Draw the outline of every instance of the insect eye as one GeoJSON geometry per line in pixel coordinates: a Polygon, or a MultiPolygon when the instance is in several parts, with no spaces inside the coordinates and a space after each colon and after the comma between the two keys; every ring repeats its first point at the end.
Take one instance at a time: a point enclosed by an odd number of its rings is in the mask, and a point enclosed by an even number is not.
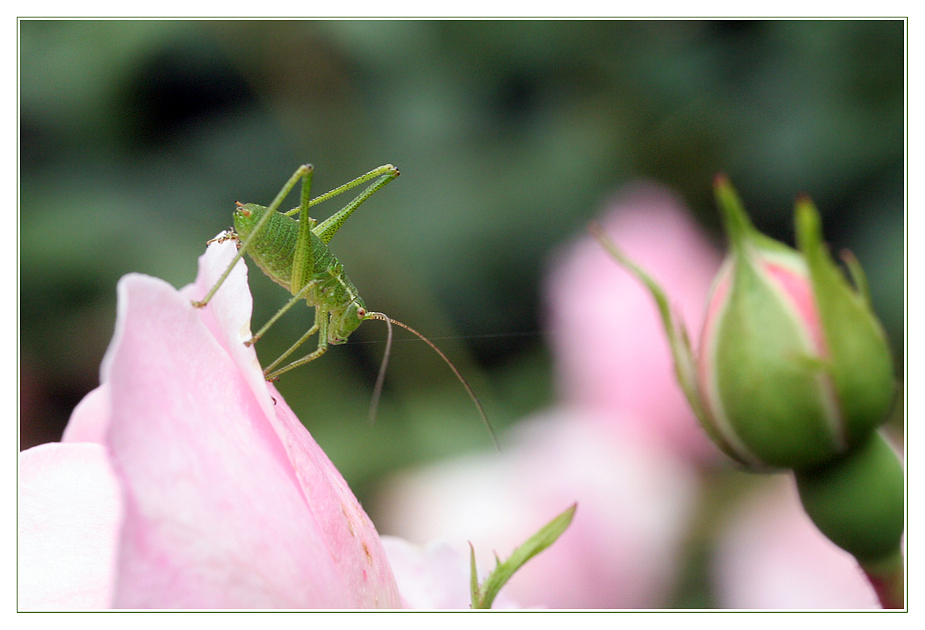
{"type": "Polygon", "coordinates": [[[356,313],[358,318],[363,318],[365,317],[367,313],[366,309],[362,307],[358,307],[357,311],[356,313]]]}

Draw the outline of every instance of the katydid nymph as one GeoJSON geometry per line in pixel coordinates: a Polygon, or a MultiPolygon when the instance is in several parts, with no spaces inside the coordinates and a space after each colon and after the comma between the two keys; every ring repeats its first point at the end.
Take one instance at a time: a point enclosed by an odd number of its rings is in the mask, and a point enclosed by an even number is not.
{"type": "Polygon", "coordinates": [[[264,273],[291,293],[293,297],[245,344],[252,345],[289,309],[302,300],[315,309],[314,323],[306,333],[263,371],[267,381],[275,381],[281,374],[321,357],[331,345],[343,344],[363,321],[373,319],[387,322],[388,332],[385,354],[375,386],[370,412],[370,419],[375,418],[392,342],[392,324],[402,327],[426,342],[447,364],[464,387],[496,444],[497,440],[481,404],[470,385],[455,366],[435,344],[411,327],[382,313],[368,310],[354,285],[344,273],[343,266],[329,251],[328,243],[347,219],[363,202],[399,175],[399,170],[389,163],[313,199],[309,198],[314,168],[306,163],[298,168],[267,207],[237,202],[233,217],[234,229],[213,240],[235,240],[238,247],[237,254],[215,284],[201,300],[192,304],[198,308],[204,307],[224,282],[239,259],[247,252],[264,273]],[[309,208],[363,184],[369,185],[344,207],[320,223],[308,216],[309,208]],[[318,348],[303,357],[278,367],[316,332],[318,336],[318,348]],[[286,212],[279,211],[282,202],[301,179],[301,205],[286,212]]]}

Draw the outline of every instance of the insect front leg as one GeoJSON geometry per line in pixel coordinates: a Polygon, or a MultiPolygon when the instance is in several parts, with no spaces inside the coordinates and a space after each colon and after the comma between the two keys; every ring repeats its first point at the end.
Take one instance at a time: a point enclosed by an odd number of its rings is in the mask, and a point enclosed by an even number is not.
{"type": "Polygon", "coordinates": [[[220,244],[230,240],[238,241],[238,236],[231,228],[218,236],[206,242],[207,245],[216,242],[220,244]]]}

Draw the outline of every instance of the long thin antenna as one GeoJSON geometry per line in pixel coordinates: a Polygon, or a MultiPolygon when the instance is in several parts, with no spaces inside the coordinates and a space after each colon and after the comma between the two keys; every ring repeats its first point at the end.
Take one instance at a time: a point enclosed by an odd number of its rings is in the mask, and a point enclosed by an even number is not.
{"type": "MultiPolygon", "coordinates": [[[[376,407],[379,401],[384,380],[384,376],[392,340],[391,323],[401,327],[410,332],[428,344],[444,361],[448,365],[467,392],[477,409],[496,447],[500,450],[499,442],[480,401],[467,381],[456,367],[436,345],[423,335],[409,326],[380,312],[367,312],[366,317],[385,321],[389,326],[389,332],[385,355],[375,387],[373,402],[376,407]]],[[[373,407],[371,418],[375,415],[373,407]]]]}
{"type": "MultiPolygon", "coordinates": [[[[381,319],[386,322],[388,330],[385,352],[375,385],[370,410],[369,420],[371,424],[375,421],[376,416],[384,384],[386,370],[390,356],[393,334],[391,320],[387,317],[382,318],[376,317],[374,318],[381,319]]],[[[371,312],[367,315],[373,315],[371,312]]]]}

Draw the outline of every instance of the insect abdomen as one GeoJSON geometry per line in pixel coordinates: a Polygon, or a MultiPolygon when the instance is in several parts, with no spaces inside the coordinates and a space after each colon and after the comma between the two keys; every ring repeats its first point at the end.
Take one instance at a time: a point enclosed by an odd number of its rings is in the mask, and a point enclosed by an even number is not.
{"type": "Polygon", "coordinates": [[[319,284],[315,290],[316,300],[327,305],[330,310],[336,312],[345,308],[358,297],[357,289],[343,271],[343,266],[330,251],[320,238],[313,235],[312,240],[314,251],[314,280],[319,284]]]}
{"type": "MultiPolygon", "coordinates": [[[[298,236],[298,221],[281,213],[274,212],[248,251],[252,259],[265,274],[292,294],[292,272],[298,236]]],[[[357,298],[357,290],[343,271],[343,265],[333,256],[325,243],[313,234],[311,240],[314,261],[312,281],[317,284],[305,298],[310,305],[324,304],[331,311],[341,310],[357,298]]],[[[240,241],[246,239],[253,225],[257,223],[266,211],[265,207],[254,204],[247,204],[235,211],[234,218],[235,230],[240,241]]]]}

